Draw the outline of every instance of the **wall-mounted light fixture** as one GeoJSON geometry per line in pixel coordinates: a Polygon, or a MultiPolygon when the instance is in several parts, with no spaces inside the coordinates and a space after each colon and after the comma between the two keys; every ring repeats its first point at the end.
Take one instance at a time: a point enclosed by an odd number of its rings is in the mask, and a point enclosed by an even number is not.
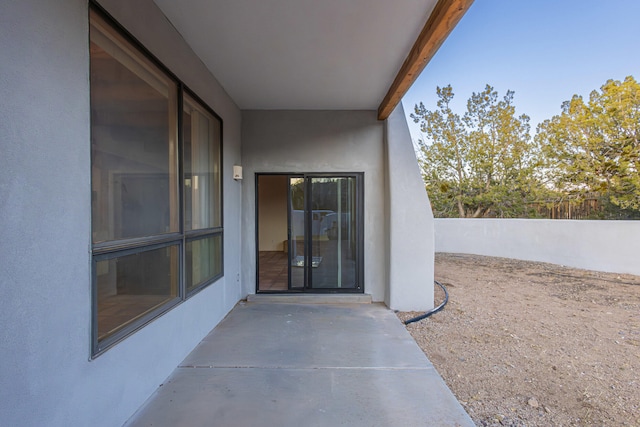
{"type": "Polygon", "coordinates": [[[236,165],[234,165],[233,168],[233,179],[236,180],[241,180],[243,179],[242,166],[236,165]]]}

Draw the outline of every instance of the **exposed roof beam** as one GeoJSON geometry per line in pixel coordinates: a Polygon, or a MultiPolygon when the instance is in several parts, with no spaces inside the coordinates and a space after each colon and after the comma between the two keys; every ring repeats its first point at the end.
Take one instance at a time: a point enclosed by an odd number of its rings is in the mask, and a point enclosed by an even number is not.
{"type": "Polygon", "coordinates": [[[474,0],[439,0],[417,39],[378,109],[378,120],[386,120],[408,90],[437,51],[444,41],[472,4],[474,0]]]}

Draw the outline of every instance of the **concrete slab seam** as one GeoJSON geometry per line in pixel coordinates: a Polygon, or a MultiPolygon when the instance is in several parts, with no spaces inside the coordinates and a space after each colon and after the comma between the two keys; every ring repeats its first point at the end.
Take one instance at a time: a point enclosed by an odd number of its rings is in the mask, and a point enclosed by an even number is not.
{"type": "Polygon", "coordinates": [[[337,366],[315,367],[302,368],[296,367],[268,366],[228,366],[222,365],[218,366],[204,365],[182,365],[177,367],[180,369],[254,369],[275,370],[273,369],[282,370],[301,371],[324,370],[366,370],[389,371],[427,371],[434,370],[433,366],[415,367],[343,367],[337,366]]]}

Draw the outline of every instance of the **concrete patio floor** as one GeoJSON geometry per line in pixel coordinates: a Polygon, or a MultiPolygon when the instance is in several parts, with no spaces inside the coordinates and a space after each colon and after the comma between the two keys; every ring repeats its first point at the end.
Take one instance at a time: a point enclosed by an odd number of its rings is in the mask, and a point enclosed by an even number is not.
{"type": "Polygon", "coordinates": [[[241,302],[231,312],[192,352],[125,425],[130,426],[297,426],[474,426],[472,421],[393,312],[380,304],[297,304],[258,302],[241,302]]]}

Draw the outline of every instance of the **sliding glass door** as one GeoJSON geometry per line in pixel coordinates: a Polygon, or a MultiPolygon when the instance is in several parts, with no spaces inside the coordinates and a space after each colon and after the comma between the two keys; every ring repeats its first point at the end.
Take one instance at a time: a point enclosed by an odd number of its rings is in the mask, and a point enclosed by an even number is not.
{"type": "Polygon", "coordinates": [[[311,268],[308,268],[308,287],[320,289],[354,289],[358,287],[357,276],[357,265],[356,261],[358,253],[357,236],[357,177],[309,177],[309,209],[307,213],[309,224],[309,229],[308,249],[311,268]]]}
{"type": "Polygon", "coordinates": [[[305,174],[259,175],[257,180],[258,188],[258,282],[257,291],[262,291],[363,292],[363,244],[362,219],[363,209],[362,174],[305,174]],[[269,183],[286,179],[286,218],[277,219],[282,211],[278,206],[285,198],[269,188],[269,183]],[[287,226],[287,236],[283,246],[284,258],[277,253],[277,247],[268,243],[278,240],[269,236],[285,222],[287,226]],[[276,263],[276,259],[287,259],[286,271],[276,263]],[[277,283],[287,284],[286,288],[277,283]]]}

